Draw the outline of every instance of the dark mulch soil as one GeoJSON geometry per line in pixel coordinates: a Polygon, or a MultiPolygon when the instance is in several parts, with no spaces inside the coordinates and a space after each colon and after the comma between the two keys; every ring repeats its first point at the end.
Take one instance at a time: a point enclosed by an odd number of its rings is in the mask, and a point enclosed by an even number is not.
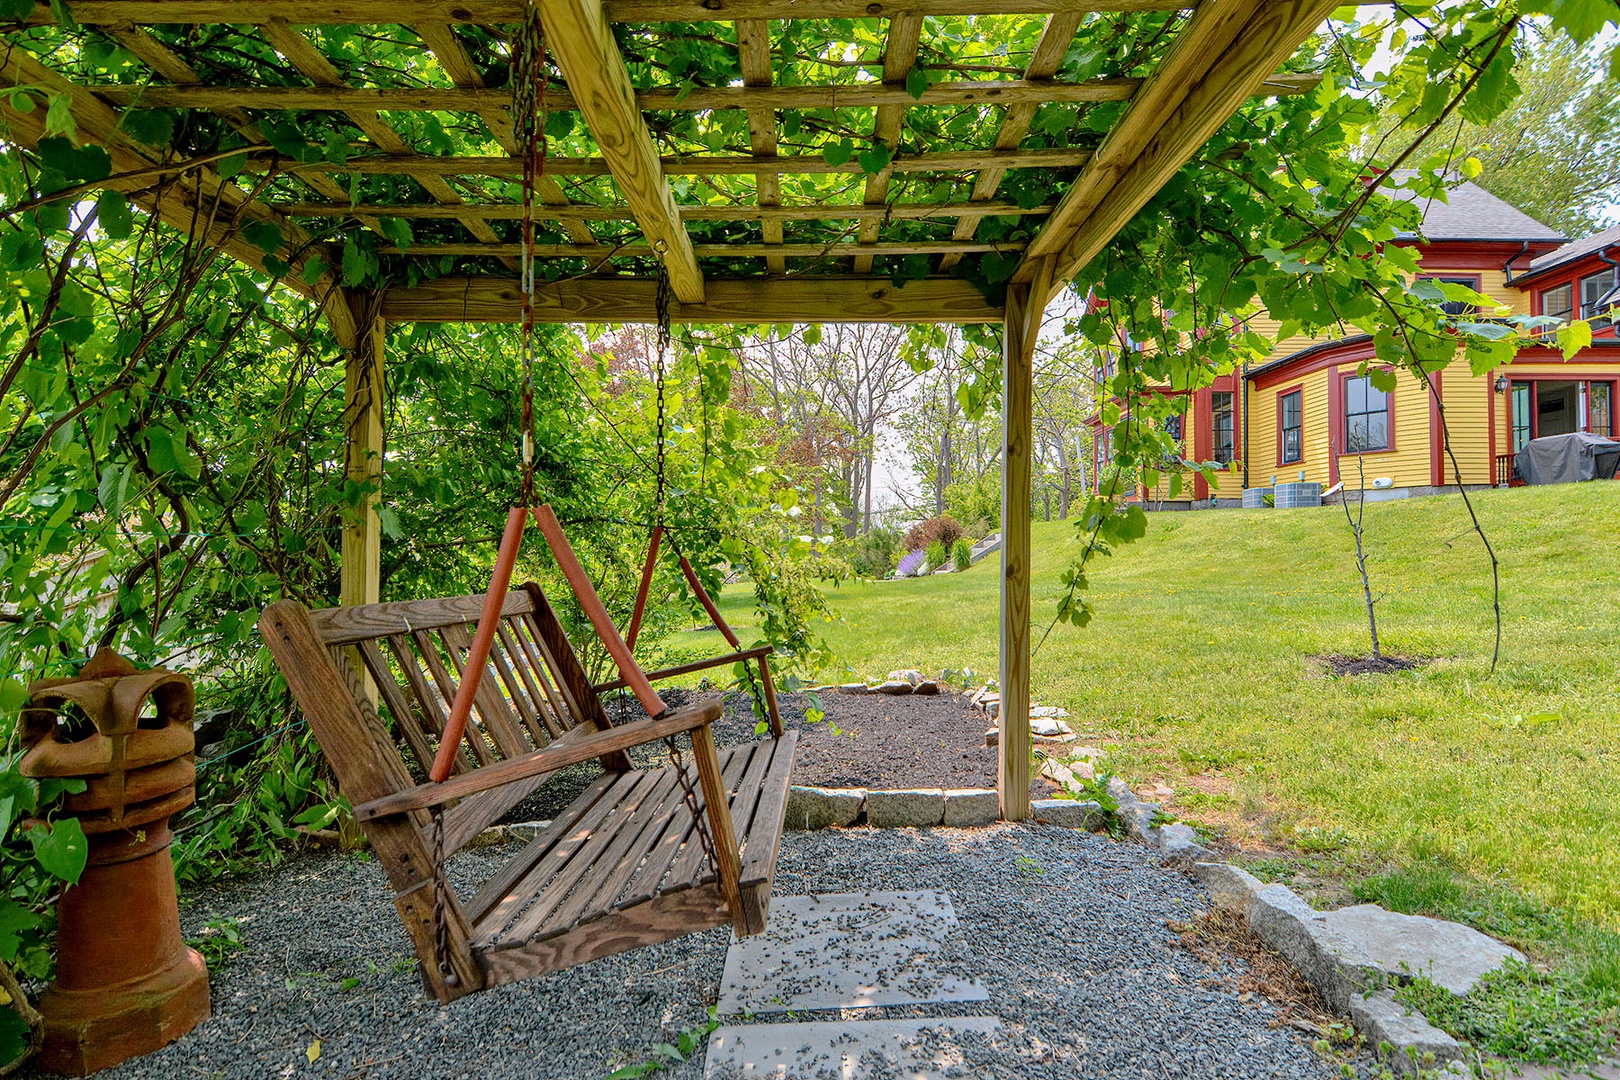
{"type": "MultiPolygon", "coordinates": [[[[779,707],[785,728],[800,731],[793,778],[796,784],[829,787],[858,787],[889,790],[911,788],[996,788],[998,751],[985,745],[985,730],[992,725],[986,714],[970,706],[966,697],[948,694],[903,696],[819,694],[826,718],[812,725],[803,718],[808,702],[804,694],[780,694],[779,707]]],[[[551,818],[575,797],[598,771],[595,763],[563,769],[503,820],[519,821],[551,818]]],[[[726,694],[724,717],[712,727],[721,748],[757,739],[750,697],[745,694],[726,694]]],[[[662,743],[632,749],[628,754],[637,765],[662,764],[667,755],[662,743]]],[[[704,695],[672,689],[661,693],[669,704],[678,705],[704,695]]],[[[1044,798],[1054,789],[1038,777],[1030,784],[1033,797],[1044,798]]],[[[645,715],[634,704],[626,706],[625,722],[645,715]]],[[[612,703],[608,712],[619,723],[612,703]]]]}
{"type": "Polygon", "coordinates": [[[1423,665],[1423,660],[1388,655],[1378,656],[1348,656],[1331,654],[1315,658],[1327,665],[1330,671],[1337,676],[1349,676],[1367,674],[1382,674],[1415,669],[1423,665]]]}

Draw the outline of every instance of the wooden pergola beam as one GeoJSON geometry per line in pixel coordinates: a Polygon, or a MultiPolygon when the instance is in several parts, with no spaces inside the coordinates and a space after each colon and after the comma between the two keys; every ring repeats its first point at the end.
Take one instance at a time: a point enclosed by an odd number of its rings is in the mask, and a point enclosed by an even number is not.
{"type": "MultiPolygon", "coordinates": [[[[757,88],[769,86],[773,80],[768,20],[739,20],[735,27],[738,41],[739,63],[745,87],[757,88]]],[[[775,109],[759,108],[748,110],[750,150],[758,158],[775,158],[778,153],[777,121],[775,109]]],[[[762,208],[780,206],[780,174],[770,169],[762,169],[755,172],[757,206],[762,208]]],[[[767,244],[782,244],[784,237],[781,219],[762,218],[762,233],[767,244]]],[[[785,259],[779,255],[767,255],[767,270],[775,275],[785,273],[785,259]]]]}
{"type": "MultiPolygon", "coordinates": [[[[943,241],[896,241],[865,244],[849,241],[770,244],[731,242],[693,244],[692,251],[699,258],[753,257],[836,258],[917,255],[934,255],[948,253],[1018,252],[1024,250],[1024,243],[1017,241],[986,243],[943,241]]],[[[524,245],[517,243],[428,243],[412,243],[406,248],[387,246],[382,252],[390,255],[512,257],[521,254],[524,245]]],[[[596,260],[620,258],[650,258],[654,252],[647,244],[599,245],[592,246],[565,244],[537,243],[534,247],[536,258],[578,258],[596,260]]]]}
{"type": "Polygon", "coordinates": [[[1034,387],[1033,356],[1042,325],[1046,301],[1053,284],[1053,261],[1050,257],[1037,262],[1031,283],[1015,283],[1008,287],[1003,328],[1003,389],[1002,502],[999,688],[1000,693],[998,777],[1001,817],[1014,822],[1031,817],[1030,792],[1032,739],[1029,718],[1032,659],[1031,604],[1031,515],[1034,387]]]}
{"type": "MultiPolygon", "coordinates": [[[[955,278],[928,278],[897,286],[890,279],[852,276],[801,277],[707,281],[706,300],[699,304],[672,303],[670,314],[675,323],[752,325],[797,322],[936,323],[946,324],[1001,323],[1004,311],[971,284],[955,278]]],[[[410,287],[389,289],[383,298],[380,315],[393,322],[518,322],[522,308],[517,279],[489,278],[443,278],[410,287]]],[[[542,284],[536,297],[536,320],[543,323],[655,323],[655,281],[643,278],[589,277],[542,284]]]]}
{"type": "MultiPolygon", "coordinates": [[[[373,175],[415,175],[521,177],[521,163],[511,158],[487,156],[452,157],[421,154],[397,155],[358,154],[342,162],[277,163],[280,170],[295,176],[315,172],[373,175]]],[[[964,173],[989,168],[1075,168],[1092,159],[1090,148],[1045,148],[1009,152],[970,150],[897,155],[888,168],[895,172],[964,173]]],[[[718,175],[748,175],[763,171],[797,175],[860,174],[865,171],[854,161],[832,166],[819,153],[770,157],[742,155],[666,156],[659,160],[665,175],[713,176],[718,175]]],[[[547,157],[546,174],[553,177],[586,177],[612,175],[606,160],[599,158],[547,157]]],[[[249,156],[248,171],[262,171],[271,159],[249,156]]]]}
{"type": "MultiPolygon", "coordinates": [[[[399,23],[403,14],[412,22],[454,24],[521,24],[526,14],[526,0],[419,0],[404,11],[378,0],[262,0],[246,8],[237,0],[75,0],[71,8],[78,23],[100,25],[117,22],[141,24],[255,24],[277,17],[296,25],[383,24],[399,23]]],[[[1190,0],[786,0],[609,0],[602,6],[609,22],[718,22],[751,19],[839,19],[890,18],[905,10],[925,16],[1007,15],[1178,10],[1195,6],[1190,0]]],[[[29,21],[39,25],[56,22],[48,3],[40,3],[29,21]]]]}
{"type": "MultiPolygon", "coordinates": [[[[904,90],[906,80],[917,60],[923,17],[911,12],[902,12],[891,19],[884,52],[882,78],[885,87],[904,90]]],[[[874,121],[873,139],[893,152],[899,145],[907,102],[879,105],[874,121]]],[[[866,178],[863,200],[869,206],[882,207],[887,201],[891,170],[886,168],[866,178]]],[[[877,219],[866,219],[861,226],[858,239],[864,244],[874,243],[878,239],[881,221],[877,219]]],[[[873,264],[870,256],[859,256],[852,267],[856,273],[869,273],[873,264]]]]}
{"type": "MultiPolygon", "coordinates": [[[[662,87],[638,91],[630,89],[627,72],[623,78],[629,113],[739,110],[936,107],[941,106],[1095,103],[1131,100],[1147,80],[1130,77],[1098,78],[1079,83],[1014,79],[938,82],[915,97],[903,86],[875,83],[792,86],[662,87]]],[[[206,109],[234,108],[291,111],[425,111],[485,113],[509,100],[508,90],[473,87],[390,88],[333,86],[291,87],[95,84],[86,88],[109,103],[123,107],[206,109]]],[[[1320,81],[1320,75],[1281,72],[1272,74],[1256,93],[1269,96],[1310,92],[1320,81]]],[[[609,98],[577,100],[579,81],[570,79],[574,93],[558,88],[547,90],[548,111],[597,112],[609,98]]],[[[565,0],[578,6],[586,0],[565,0]]]]}
{"type": "MultiPolygon", "coordinates": [[[[752,221],[891,220],[949,220],[962,216],[1043,216],[1053,211],[1054,203],[1024,207],[1012,202],[896,203],[878,206],[859,204],[776,206],[680,206],[681,216],[685,221],[752,221]]],[[[454,207],[432,204],[397,204],[330,202],[277,203],[269,204],[277,211],[288,216],[335,218],[381,216],[429,220],[476,216],[492,221],[521,219],[522,207],[514,204],[464,204],[454,207]]],[[[536,219],[568,221],[634,221],[629,207],[569,203],[535,208],[536,219]]]]}
{"type": "MultiPolygon", "coordinates": [[[[482,88],[485,84],[482,72],[472,60],[461,40],[448,24],[419,24],[412,28],[428,47],[448,76],[461,88],[482,88]]],[[[517,155],[519,150],[508,109],[491,107],[479,113],[494,138],[509,155],[517,155]]],[[[566,207],[571,201],[551,176],[536,177],[535,194],[539,203],[552,207],[566,207]]],[[[575,243],[592,244],[596,239],[581,218],[564,218],[565,230],[575,243]]]]}
{"type": "Polygon", "coordinates": [[[685,304],[703,303],[705,285],[650,133],[639,110],[630,77],[599,0],[539,0],[550,51],[574,95],[578,107],[620,190],[652,248],[660,254],[674,295],[685,304]]]}
{"type": "Polygon", "coordinates": [[[1263,94],[1278,76],[1266,74],[1288,58],[1338,5],[1327,0],[1206,0],[1108,135],[1028,249],[1012,280],[1026,283],[1034,278],[1037,259],[1056,256],[1055,281],[1064,282],[1100,251],[1117,233],[1252,95],[1263,94]]]}
{"type": "MultiPolygon", "coordinates": [[[[319,256],[332,266],[336,257],[297,225],[218,177],[212,167],[196,166],[159,175],[155,170],[163,154],[132,139],[119,128],[120,114],[81,87],[70,82],[18,46],[0,56],[0,89],[23,88],[69,99],[79,145],[98,144],[108,152],[114,173],[132,176],[104,185],[127,193],[132,202],[183,234],[215,247],[244,264],[264,272],[266,253],[239,235],[239,217],[276,224],[285,243],[279,252],[291,267],[281,280],[287,287],[317,301],[341,346],[353,348],[357,328],[330,269],[308,284],[301,273],[310,259],[319,256]],[[155,188],[160,178],[170,182],[155,188]]],[[[0,95],[0,119],[8,126],[13,143],[34,151],[45,134],[46,111],[43,99],[28,113],[15,110],[13,95],[0,95]]]]}
{"type": "MultiPolygon", "coordinates": [[[[1059,12],[1049,18],[1026,66],[1024,76],[1027,81],[1049,80],[1056,74],[1069,48],[1082,16],[1071,12],[1059,12]]],[[[1016,151],[1028,132],[1037,107],[1029,104],[1017,104],[1006,109],[994,143],[997,150],[1016,151]]],[[[993,166],[979,172],[969,199],[987,204],[993,200],[1007,169],[993,166]]],[[[983,215],[968,215],[959,220],[953,234],[954,239],[966,241],[974,237],[983,215]]],[[[941,259],[940,271],[949,270],[958,260],[958,256],[948,255],[941,259]]]]}

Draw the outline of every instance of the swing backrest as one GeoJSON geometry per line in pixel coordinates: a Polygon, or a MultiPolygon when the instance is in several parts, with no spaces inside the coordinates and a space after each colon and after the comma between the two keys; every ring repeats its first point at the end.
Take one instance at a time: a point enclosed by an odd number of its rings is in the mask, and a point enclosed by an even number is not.
{"type": "MultiPolygon", "coordinates": [[[[308,612],[309,624],[340,666],[366,672],[377,689],[377,712],[388,724],[407,764],[424,777],[438,751],[440,736],[458,687],[485,597],[473,595],[308,612]]],[[[456,774],[523,755],[556,742],[611,726],[588,677],[542,590],[532,583],[507,592],[485,673],[478,686],[470,720],[456,754],[456,774]]],[[[445,849],[452,852],[531,793],[545,778],[486,792],[458,803],[445,817],[445,849]]],[[[626,761],[603,761],[608,768],[624,769],[626,761]]],[[[333,762],[343,784],[342,763],[333,762]]]]}

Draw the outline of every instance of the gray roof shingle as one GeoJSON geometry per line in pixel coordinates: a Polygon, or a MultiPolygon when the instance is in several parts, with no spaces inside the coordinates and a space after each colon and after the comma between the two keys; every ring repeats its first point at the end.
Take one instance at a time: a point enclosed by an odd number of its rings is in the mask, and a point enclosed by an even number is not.
{"type": "Polygon", "coordinates": [[[1544,270],[1576,260],[1611,245],[1620,245],[1620,224],[1581,239],[1573,241],[1533,260],[1530,265],[1530,273],[1538,273],[1544,270]]]}
{"type": "Polygon", "coordinates": [[[1443,202],[1437,197],[1432,199],[1404,189],[1385,189],[1391,197],[1423,203],[1423,232],[1428,241],[1461,240],[1495,240],[1504,241],[1549,240],[1560,241],[1565,239],[1562,234],[1471,182],[1464,182],[1446,192],[1448,201],[1443,202]]]}

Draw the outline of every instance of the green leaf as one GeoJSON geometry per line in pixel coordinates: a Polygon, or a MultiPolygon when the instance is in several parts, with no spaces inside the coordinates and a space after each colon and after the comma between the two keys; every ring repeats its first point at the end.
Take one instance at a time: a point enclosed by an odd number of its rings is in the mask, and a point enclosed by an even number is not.
{"type": "Polygon", "coordinates": [[[410,224],[405,218],[385,217],[378,220],[378,225],[382,233],[389,239],[403,252],[409,248],[414,238],[410,224]]]}
{"type": "Polygon", "coordinates": [[[216,173],[222,179],[230,179],[239,174],[246,165],[250,156],[244,152],[220,159],[215,166],[216,173]]]}
{"type": "Polygon", "coordinates": [[[122,466],[104,469],[98,488],[98,501],[108,514],[116,516],[124,504],[127,494],[133,467],[132,463],[126,461],[122,466]]]}
{"type": "Polygon", "coordinates": [[[164,110],[148,109],[130,109],[124,113],[119,125],[120,129],[136,141],[161,149],[168,147],[172,141],[175,127],[174,115],[164,110]]]}
{"type": "Polygon", "coordinates": [[[905,85],[907,92],[913,99],[920,100],[931,83],[926,70],[919,66],[914,66],[905,80],[905,85]]]}
{"type": "MultiPolygon", "coordinates": [[[[0,1066],[5,1066],[20,1059],[26,1051],[30,1043],[31,1029],[12,1008],[0,1008],[0,1066]]],[[[31,10],[33,4],[29,2],[25,5],[31,10]]]]}
{"type": "Polygon", "coordinates": [[[881,173],[892,161],[893,153],[885,144],[875,143],[860,153],[857,160],[863,171],[870,175],[881,173]]]}
{"type": "MultiPolygon", "coordinates": [[[[15,959],[21,942],[21,932],[38,927],[42,920],[30,910],[10,900],[0,899],[0,961],[8,962],[15,959]]],[[[0,1053],[0,1062],[7,1060],[0,1053]]]]}
{"type": "Polygon", "coordinates": [[[276,223],[269,221],[251,221],[242,228],[243,238],[266,255],[273,254],[281,248],[284,240],[281,229],[276,223]]]}
{"type": "MultiPolygon", "coordinates": [[[[6,837],[13,822],[23,815],[33,813],[37,805],[34,785],[19,773],[14,771],[0,772],[0,841],[6,837]]],[[[14,684],[17,680],[5,680],[14,684]]],[[[5,683],[0,683],[2,689],[5,683]]]]}
{"type": "Polygon", "coordinates": [[[65,93],[50,96],[46,119],[46,129],[48,133],[72,136],[77,132],[76,124],[71,109],[71,97],[65,93]]]}
{"type": "Polygon", "coordinates": [[[1558,337],[1564,361],[1571,360],[1580,350],[1591,345],[1593,337],[1590,321],[1578,320],[1559,331],[1558,337]]]}
{"type": "Polygon", "coordinates": [[[341,281],[344,286],[357,286],[365,281],[368,269],[365,254],[352,239],[345,239],[342,258],[341,281]]]}
{"type": "Polygon", "coordinates": [[[124,239],[130,236],[133,228],[132,216],[127,198],[120,192],[112,190],[103,190],[97,200],[97,220],[108,236],[114,239],[124,239]]]}
{"type": "MultiPolygon", "coordinates": [[[[34,8],[34,0],[0,0],[0,20],[20,20],[31,14],[34,8]]],[[[0,1055],[0,1065],[7,1059],[0,1055]]]]}
{"type": "Polygon", "coordinates": [[[300,276],[306,284],[313,285],[320,281],[331,268],[325,258],[317,254],[310,257],[305,263],[300,276]]]}
{"type": "Polygon", "coordinates": [[[829,144],[823,149],[822,156],[825,162],[830,166],[837,167],[846,164],[854,154],[855,148],[853,142],[846,138],[835,144],[829,144]]]}
{"type": "Polygon", "coordinates": [[[86,864],[88,853],[88,843],[79,821],[71,817],[64,817],[48,823],[42,823],[29,830],[27,835],[33,847],[35,858],[46,871],[69,884],[77,884],[86,864]]]}

